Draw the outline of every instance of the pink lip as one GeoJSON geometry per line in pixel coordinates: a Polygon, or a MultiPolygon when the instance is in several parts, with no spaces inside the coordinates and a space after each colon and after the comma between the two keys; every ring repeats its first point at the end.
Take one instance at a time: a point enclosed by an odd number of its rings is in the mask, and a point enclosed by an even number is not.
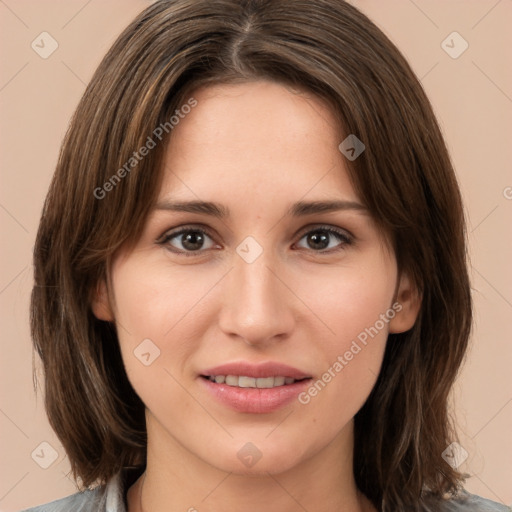
{"type": "Polygon", "coordinates": [[[231,386],[224,384],[218,384],[207,379],[200,378],[200,383],[218,400],[225,405],[239,412],[248,413],[270,413],[279,409],[294,400],[310,383],[310,379],[305,380],[286,385],[270,388],[261,389],[257,388],[242,388],[231,386]]]}
{"type": "Polygon", "coordinates": [[[270,362],[257,365],[243,362],[220,365],[202,372],[199,380],[205,387],[206,391],[223,404],[239,412],[248,413],[270,413],[277,410],[293,401],[301,391],[310,384],[310,376],[295,368],[283,364],[270,362]],[[273,388],[242,388],[216,383],[204,378],[204,376],[216,376],[218,375],[233,375],[260,378],[276,376],[290,377],[296,379],[307,379],[298,382],[273,388]]]}
{"type": "Polygon", "coordinates": [[[243,361],[224,364],[199,372],[205,376],[230,375],[245,376],[256,378],[262,378],[274,376],[281,376],[294,378],[295,380],[311,377],[311,376],[293,367],[284,364],[272,362],[268,362],[257,364],[248,363],[243,361]]]}

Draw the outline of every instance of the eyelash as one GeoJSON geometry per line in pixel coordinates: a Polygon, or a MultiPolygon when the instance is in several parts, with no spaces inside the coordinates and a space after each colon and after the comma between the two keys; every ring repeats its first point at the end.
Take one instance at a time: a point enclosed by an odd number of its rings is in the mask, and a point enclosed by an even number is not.
{"type": "MultiPolygon", "coordinates": [[[[300,241],[307,235],[317,232],[326,232],[337,237],[341,245],[334,249],[329,249],[317,250],[309,249],[310,252],[321,254],[331,254],[343,250],[344,246],[349,246],[353,244],[353,236],[341,230],[328,226],[318,226],[307,231],[303,232],[299,239],[300,241]]],[[[213,239],[213,237],[205,230],[199,227],[184,227],[172,232],[164,234],[156,243],[163,246],[168,245],[169,241],[183,234],[190,233],[199,233],[213,239]]],[[[200,249],[196,251],[185,251],[168,247],[171,252],[189,257],[193,257],[201,254],[208,250],[200,249]]]]}

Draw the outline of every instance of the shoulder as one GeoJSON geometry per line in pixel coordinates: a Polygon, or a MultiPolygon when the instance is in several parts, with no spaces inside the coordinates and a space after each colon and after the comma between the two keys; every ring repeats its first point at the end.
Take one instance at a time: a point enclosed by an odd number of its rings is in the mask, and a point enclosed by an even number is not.
{"type": "Polygon", "coordinates": [[[471,494],[466,491],[462,491],[457,497],[447,500],[426,503],[426,507],[424,508],[424,512],[512,512],[512,508],[510,507],[473,494],[471,494]]]}
{"type": "Polygon", "coordinates": [[[93,489],[89,489],[51,502],[21,511],[22,512],[122,512],[126,512],[126,509],[123,498],[122,475],[117,474],[107,485],[100,486],[93,489]]]}
{"type": "Polygon", "coordinates": [[[22,511],[23,512],[65,512],[72,510],[77,512],[102,511],[101,505],[103,492],[101,487],[96,489],[83,491],[57,500],[22,511]]]}

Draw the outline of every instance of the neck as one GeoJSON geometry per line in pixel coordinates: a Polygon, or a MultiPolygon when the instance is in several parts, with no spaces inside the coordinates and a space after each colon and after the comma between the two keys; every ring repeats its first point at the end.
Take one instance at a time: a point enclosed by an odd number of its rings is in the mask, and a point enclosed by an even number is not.
{"type": "Polygon", "coordinates": [[[128,491],[128,512],[166,512],[170,510],[221,512],[240,510],[247,512],[295,512],[299,510],[314,510],[318,512],[370,512],[375,510],[368,500],[357,490],[352,470],[353,444],[353,424],[351,423],[326,446],[311,457],[284,471],[274,473],[270,471],[260,474],[242,474],[221,470],[196,457],[164,432],[160,425],[148,423],[148,447],[146,471],[128,491]]]}

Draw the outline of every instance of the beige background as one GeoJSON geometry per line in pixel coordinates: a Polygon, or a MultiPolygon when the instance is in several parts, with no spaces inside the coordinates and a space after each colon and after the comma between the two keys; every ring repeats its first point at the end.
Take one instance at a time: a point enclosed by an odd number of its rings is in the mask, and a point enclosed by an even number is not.
{"type": "MultiPolygon", "coordinates": [[[[469,224],[476,319],[472,349],[455,391],[462,446],[470,455],[461,467],[472,475],[467,485],[468,490],[508,505],[512,504],[512,386],[510,376],[511,357],[512,279],[511,271],[512,149],[512,68],[510,64],[512,41],[512,0],[351,0],[386,32],[410,61],[430,97],[441,124],[457,170],[466,203],[469,224]],[[454,60],[440,45],[455,30],[470,44],[467,50],[454,60]]],[[[28,304],[32,281],[31,253],[42,205],[57,158],[59,146],[72,113],[97,64],[120,31],[149,2],[141,0],[0,0],[1,65],[0,70],[1,158],[0,221],[2,236],[0,299],[2,320],[0,410],[0,511],[14,511],[76,492],[73,483],[66,477],[69,467],[64,451],[46,421],[41,394],[36,400],[32,387],[32,352],[28,326],[28,304]],[[58,42],[58,49],[46,59],[41,58],[30,45],[45,30],[58,42]]],[[[447,40],[452,53],[462,48],[463,41],[453,36],[447,40]]]]}

